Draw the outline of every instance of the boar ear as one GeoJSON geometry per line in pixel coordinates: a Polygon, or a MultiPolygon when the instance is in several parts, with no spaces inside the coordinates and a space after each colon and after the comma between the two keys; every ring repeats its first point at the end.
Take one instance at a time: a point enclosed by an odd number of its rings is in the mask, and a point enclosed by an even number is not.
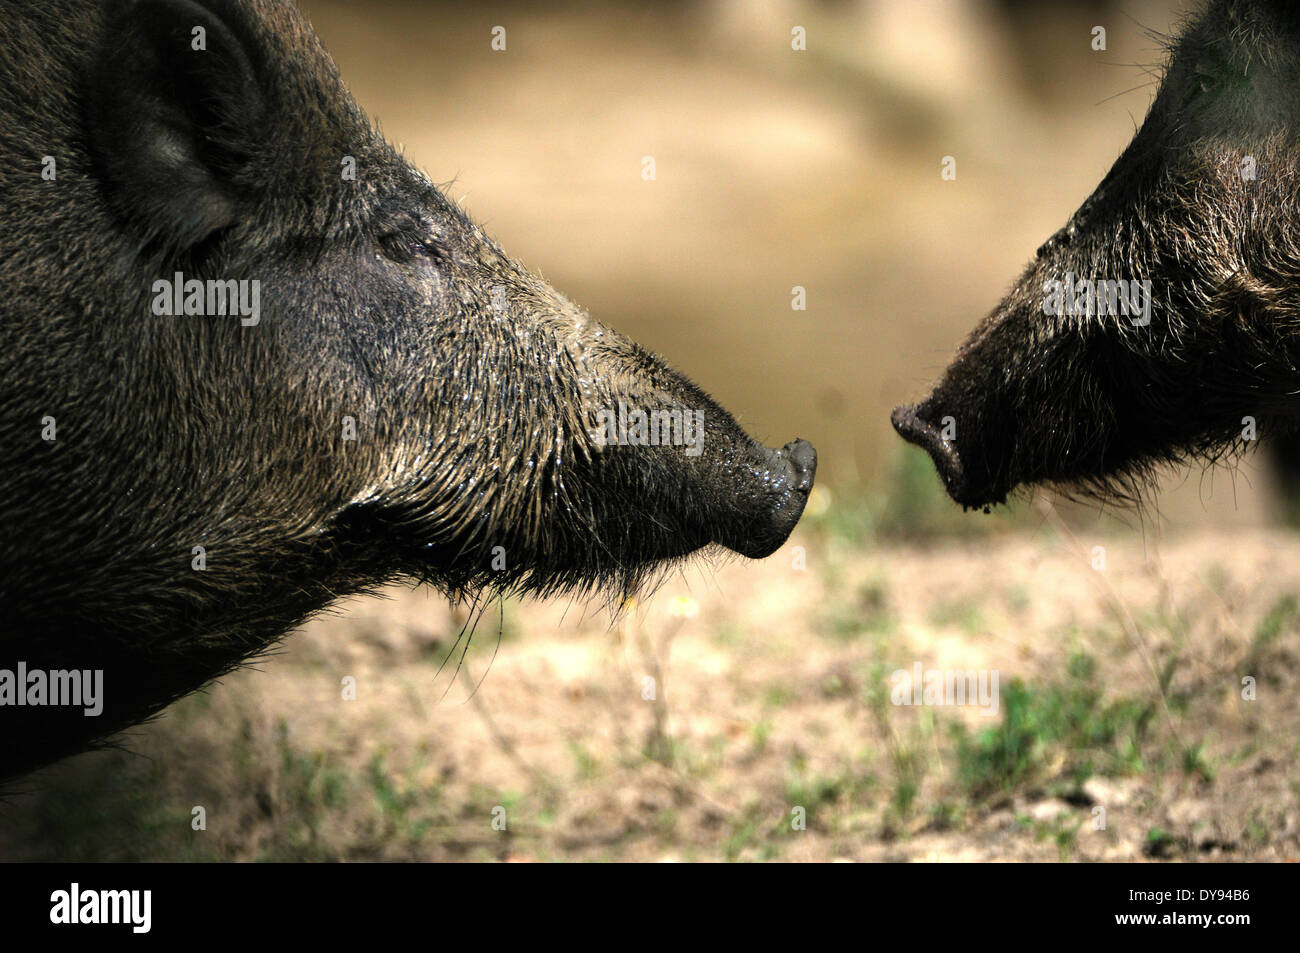
{"type": "Polygon", "coordinates": [[[214,14],[208,5],[186,0],[116,0],[107,4],[104,32],[87,93],[89,135],[113,207],[143,230],[145,240],[158,241],[171,251],[187,250],[236,220],[239,203],[248,197],[251,161],[266,110],[250,44],[240,37],[240,24],[214,14]]]}

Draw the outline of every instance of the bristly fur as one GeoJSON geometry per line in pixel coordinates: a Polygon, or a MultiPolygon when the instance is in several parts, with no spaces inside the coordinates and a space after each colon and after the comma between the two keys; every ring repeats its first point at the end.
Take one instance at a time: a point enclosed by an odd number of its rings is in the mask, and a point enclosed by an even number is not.
{"type": "Polygon", "coordinates": [[[1161,470],[1171,467],[1229,464],[1246,448],[1251,421],[1260,440],[1291,436],[1300,417],[1300,239],[1294,224],[1300,204],[1300,8],[1281,2],[1217,0],[1185,24],[1171,51],[1158,93],[1139,131],[1101,183],[1060,232],[1048,239],[1002,301],[974,331],[929,397],[915,408],[900,408],[894,417],[901,434],[930,450],[954,499],[971,508],[1001,503],[1019,485],[1052,484],[1068,495],[1119,504],[1139,504],[1161,470]],[[1151,324],[1137,327],[1127,315],[1051,316],[1042,310],[1047,287],[1069,274],[1077,279],[1151,281],[1151,324]],[[956,439],[943,441],[940,422],[952,417],[956,439]]]}
{"type": "Polygon", "coordinates": [[[51,708],[0,708],[0,780],[84,748],[264,652],[283,634],[338,598],[400,579],[424,580],[453,597],[603,595],[617,606],[690,554],[713,544],[758,557],[783,543],[806,501],[816,457],[805,443],[767,451],[688,378],[598,322],[512,259],[384,139],[349,95],[316,35],[288,0],[52,0],[10,5],[0,18],[0,419],[6,493],[0,501],[0,669],[104,670],[106,712],[97,718],[51,708]],[[596,412],[620,407],[702,412],[707,438],[698,456],[679,446],[604,446],[590,436],[596,412]],[[155,280],[184,278],[260,281],[261,323],[245,328],[237,317],[153,314],[155,280]],[[41,178],[42,156],[57,160],[57,178],[41,178]],[[190,48],[195,26],[205,29],[206,50],[190,48]],[[46,417],[57,423],[56,439],[42,439],[46,417]],[[199,546],[207,568],[193,568],[199,546]]]}

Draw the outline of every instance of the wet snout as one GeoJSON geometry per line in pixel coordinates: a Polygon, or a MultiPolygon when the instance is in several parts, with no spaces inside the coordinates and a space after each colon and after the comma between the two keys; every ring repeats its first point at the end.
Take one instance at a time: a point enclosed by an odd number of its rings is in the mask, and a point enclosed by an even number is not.
{"type": "Polygon", "coordinates": [[[812,445],[805,440],[797,439],[778,449],[757,447],[754,460],[747,464],[751,478],[758,483],[756,512],[748,519],[720,524],[715,531],[715,541],[740,554],[752,558],[763,558],[771,554],[786,541],[801,517],[814,481],[818,456],[812,445]]]}
{"type": "Polygon", "coordinates": [[[918,406],[906,405],[896,407],[891,414],[891,423],[899,435],[909,442],[925,450],[930,456],[951,498],[964,507],[977,508],[1005,502],[1007,490],[991,486],[981,486],[969,479],[968,471],[954,439],[945,439],[941,422],[944,418],[935,414],[926,403],[918,406]]]}

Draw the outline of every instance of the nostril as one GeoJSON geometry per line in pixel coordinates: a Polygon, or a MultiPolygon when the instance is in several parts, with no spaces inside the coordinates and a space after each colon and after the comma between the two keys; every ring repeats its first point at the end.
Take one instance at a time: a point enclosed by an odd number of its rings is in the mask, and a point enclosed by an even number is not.
{"type": "Polygon", "coordinates": [[[712,528],[713,540],[740,554],[752,558],[764,558],[777,550],[788,538],[801,517],[814,481],[818,456],[812,445],[805,440],[797,439],[778,449],[758,448],[764,461],[761,467],[763,486],[747,503],[738,520],[718,525],[712,528]]]}
{"type": "Polygon", "coordinates": [[[928,426],[918,418],[916,408],[910,405],[900,405],[891,412],[891,423],[899,435],[912,442],[917,442],[928,426]]]}
{"type": "Polygon", "coordinates": [[[817,454],[815,449],[807,440],[797,439],[788,443],[778,451],[777,455],[788,460],[791,465],[794,476],[793,487],[798,491],[808,491],[812,487],[817,466],[817,454]]]}
{"type": "Polygon", "coordinates": [[[959,502],[963,502],[965,491],[965,482],[962,461],[955,447],[943,437],[939,429],[921,416],[916,407],[904,405],[895,408],[891,415],[891,422],[897,432],[906,440],[924,449],[931,457],[950,494],[959,502]]]}

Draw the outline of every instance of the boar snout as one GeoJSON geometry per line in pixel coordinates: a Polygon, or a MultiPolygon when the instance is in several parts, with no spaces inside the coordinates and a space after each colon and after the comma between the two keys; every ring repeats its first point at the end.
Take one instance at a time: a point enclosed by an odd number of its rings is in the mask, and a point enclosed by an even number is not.
{"type": "Polygon", "coordinates": [[[951,442],[944,440],[938,427],[920,416],[918,408],[912,405],[900,405],[894,409],[891,415],[891,423],[898,434],[909,442],[925,450],[931,457],[949,493],[955,499],[964,492],[965,483],[961,460],[951,442]]]}
{"type": "Polygon", "coordinates": [[[1070,496],[1120,504],[1141,503],[1166,465],[1231,463],[1265,431],[1284,434],[1294,429],[1298,404],[1296,209],[1300,202],[1300,118],[1295,53],[1300,44],[1295,4],[1242,0],[1214,0],[1184,26],[1142,127],[1088,199],[1041,249],[1006,296],[967,338],[928,398],[893,411],[892,423],[901,436],[929,451],[952,499],[970,509],[1000,503],[1018,486],[1047,484],[1070,496]]]}
{"type": "Polygon", "coordinates": [[[994,480],[972,480],[955,438],[944,438],[944,419],[947,414],[932,407],[932,401],[927,401],[918,406],[902,405],[895,408],[891,415],[891,423],[899,435],[909,442],[925,450],[930,456],[950,497],[965,508],[984,508],[1005,502],[1010,486],[998,486],[994,480]]]}
{"type": "Polygon", "coordinates": [[[744,556],[757,559],[771,555],[787,540],[801,516],[814,481],[818,456],[812,445],[803,439],[797,439],[778,449],[759,448],[759,459],[754,465],[754,474],[764,485],[763,504],[759,513],[748,523],[723,524],[717,528],[714,541],[744,556]]]}

